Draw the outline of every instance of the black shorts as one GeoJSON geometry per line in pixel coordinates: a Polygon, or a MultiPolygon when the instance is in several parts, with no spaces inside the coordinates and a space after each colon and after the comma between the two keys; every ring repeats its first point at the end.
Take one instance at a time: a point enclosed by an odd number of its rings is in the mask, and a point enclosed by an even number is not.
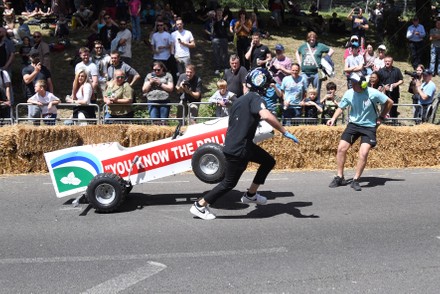
{"type": "Polygon", "coordinates": [[[349,123],[341,136],[341,140],[343,140],[351,144],[352,145],[360,136],[361,138],[361,143],[367,143],[371,145],[373,147],[375,147],[377,143],[376,140],[376,127],[367,127],[359,126],[355,124],[351,123],[349,123]]]}

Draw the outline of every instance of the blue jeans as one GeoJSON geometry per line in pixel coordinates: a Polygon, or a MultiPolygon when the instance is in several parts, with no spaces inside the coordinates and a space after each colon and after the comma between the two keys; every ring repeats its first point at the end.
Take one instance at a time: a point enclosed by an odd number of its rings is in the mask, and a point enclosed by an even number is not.
{"type": "MultiPolygon", "coordinates": [[[[169,116],[170,110],[170,106],[164,105],[150,105],[149,108],[149,112],[150,118],[168,118],[169,116]]],[[[163,101],[148,101],[148,103],[165,103],[163,104],[169,103],[169,100],[165,100],[163,101]]]]}
{"type": "Polygon", "coordinates": [[[304,73],[300,74],[305,77],[307,80],[307,86],[308,88],[311,83],[313,86],[317,91],[317,97],[316,102],[319,103],[320,103],[320,97],[321,83],[319,75],[319,72],[318,72],[314,74],[308,74],[304,73]]]}
{"type": "Polygon", "coordinates": [[[430,66],[429,68],[435,76],[436,73],[437,75],[440,74],[440,47],[434,47],[432,44],[431,46],[430,62],[430,66]],[[436,66],[437,64],[437,71],[435,70],[436,66]]]}
{"type": "Polygon", "coordinates": [[[140,16],[131,16],[132,31],[133,39],[136,40],[140,41],[141,39],[141,33],[140,20],[140,16]]]}

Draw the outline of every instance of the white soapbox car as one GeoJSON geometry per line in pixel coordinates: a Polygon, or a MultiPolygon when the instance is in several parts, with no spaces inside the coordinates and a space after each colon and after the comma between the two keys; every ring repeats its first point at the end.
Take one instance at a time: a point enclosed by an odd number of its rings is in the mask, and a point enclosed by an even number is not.
{"type": "MultiPolygon", "coordinates": [[[[54,188],[58,198],[78,194],[84,194],[89,203],[99,212],[111,212],[117,209],[124,201],[133,186],[165,177],[192,170],[199,179],[206,183],[217,183],[223,179],[225,170],[225,159],[222,150],[228,125],[228,116],[188,126],[185,132],[180,132],[180,125],[178,125],[172,137],[129,148],[125,148],[116,142],[78,146],[50,152],[44,154],[54,188]]],[[[273,137],[273,129],[266,121],[261,121],[256,133],[254,141],[258,142],[273,137]]],[[[77,203],[81,196],[76,199],[77,203]]]]}

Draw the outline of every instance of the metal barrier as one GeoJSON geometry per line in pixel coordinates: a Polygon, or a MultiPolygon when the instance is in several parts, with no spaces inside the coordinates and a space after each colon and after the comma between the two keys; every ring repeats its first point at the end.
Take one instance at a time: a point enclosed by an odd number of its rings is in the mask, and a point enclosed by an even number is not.
{"type": "Polygon", "coordinates": [[[1,113],[0,120],[0,126],[6,125],[10,125],[14,124],[13,112],[13,108],[9,106],[4,105],[0,105],[0,115],[1,113]],[[9,112],[9,117],[3,117],[3,115],[7,116],[6,113],[9,112]]]}
{"type": "MultiPolygon", "coordinates": [[[[169,125],[173,122],[180,122],[184,125],[193,122],[199,122],[212,119],[215,115],[209,116],[193,116],[189,110],[186,114],[186,106],[180,103],[169,103],[165,104],[157,103],[133,103],[134,117],[130,118],[105,118],[105,109],[106,105],[104,105],[104,111],[96,104],[88,105],[96,108],[97,118],[79,119],[75,119],[71,118],[73,108],[79,105],[68,103],[61,103],[57,105],[57,118],[45,118],[41,117],[35,118],[31,118],[27,115],[28,111],[24,109],[24,106],[37,106],[30,103],[18,103],[15,109],[15,123],[19,124],[24,123],[40,125],[42,120],[45,125],[63,124],[68,121],[80,125],[85,124],[118,123],[154,125],[169,125]],[[149,106],[170,106],[170,114],[168,118],[148,118],[149,106]],[[176,116],[179,112],[183,113],[181,117],[176,116]]],[[[329,118],[320,116],[316,118],[297,117],[293,118],[282,118],[282,104],[276,104],[278,116],[278,120],[285,125],[311,125],[324,124],[329,118]]],[[[414,125],[422,122],[422,118],[406,117],[389,118],[384,124],[395,126],[406,125],[414,125]]],[[[198,113],[215,113],[215,105],[210,102],[193,102],[187,104],[188,108],[193,107],[198,107],[198,113]],[[213,107],[213,109],[207,109],[207,107],[213,107]]],[[[433,100],[432,109],[426,122],[432,123],[436,123],[436,114],[439,104],[439,98],[433,100]]],[[[11,118],[0,118],[0,125],[6,124],[10,125],[14,124],[13,112],[11,107],[11,118]]],[[[336,123],[346,124],[347,110],[346,109],[338,119],[336,123]]],[[[403,107],[423,108],[418,104],[396,104],[394,106],[403,107]]],[[[327,108],[336,108],[336,106],[327,106],[327,108]]]]}
{"type": "Polygon", "coordinates": [[[193,102],[188,104],[188,109],[192,107],[197,107],[198,109],[197,113],[199,114],[200,112],[205,113],[210,113],[212,110],[206,109],[206,108],[211,107],[213,107],[213,116],[192,116],[191,111],[188,110],[188,112],[187,123],[189,124],[197,122],[201,122],[206,121],[214,118],[215,116],[215,108],[217,107],[214,103],[210,102],[193,102]]]}
{"type": "Polygon", "coordinates": [[[132,103],[134,117],[130,118],[105,118],[106,109],[106,105],[103,106],[104,110],[103,111],[104,118],[103,116],[102,121],[105,124],[127,124],[150,125],[168,125],[174,121],[178,123],[180,120],[184,124],[186,115],[184,106],[182,104],[178,103],[132,103]],[[170,106],[170,114],[168,118],[156,118],[146,117],[149,113],[149,106],[170,106]],[[182,117],[176,117],[179,112],[179,108],[182,112],[182,117]],[[173,110],[173,106],[175,109],[173,110]]]}
{"type": "MultiPolygon", "coordinates": [[[[402,117],[402,116],[395,118],[388,118],[384,123],[387,125],[396,126],[400,126],[404,125],[408,126],[412,125],[419,124],[422,122],[422,118],[420,117],[415,118],[413,114],[411,117],[402,117]]],[[[401,107],[406,107],[421,108],[418,110],[422,111],[422,106],[418,104],[394,104],[394,106],[401,107]]],[[[412,112],[414,115],[414,110],[412,112]]]]}
{"type": "MultiPolygon", "coordinates": [[[[309,118],[304,116],[291,118],[284,118],[282,115],[282,105],[279,103],[275,104],[276,110],[276,115],[279,121],[284,125],[290,126],[305,125],[313,125],[324,124],[328,119],[321,117],[321,114],[319,114],[318,118],[309,118]]],[[[192,116],[190,112],[188,114],[188,121],[191,122],[191,121],[198,122],[208,120],[213,118],[215,114],[215,108],[215,104],[210,102],[194,102],[187,105],[200,107],[198,111],[200,114],[202,105],[206,105],[214,107],[214,110],[206,110],[201,113],[207,113],[214,112],[214,115],[210,116],[192,116]]],[[[336,120],[344,124],[345,122],[345,117],[346,115],[344,111],[342,115],[336,120]]],[[[293,106],[303,107],[301,105],[298,104],[293,106]]],[[[332,108],[336,108],[336,106],[326,106],[332,108]]]]}
{"type": "Polygon", "coordinates": [[[40,106],[30,103],[20,103],[16,105],[16,115],[15,119],[17,124],[24,123],[31,123],[34,125],[40,125],[42,120],[45,125],[64,125],[65,123],[69,125],[74,124],[84,125],[87,124],[100,124],[101,111],[99,105],[95,104],[90,104],[86,106],[95,107],[96,118],[72,118],[73,108],[78,107],[78,104],[66,103],[60,103],[56,105],[57,111],[57,118],[44,117],[40,106]],[[33,118],[28,116],[28,110],[24,111],[24,106],[28,107],[29,106],[40,108],[41,117],[37,117],[33,118]],[[26,117],[22,117],[25,112],[27,115],[26,117]]]}

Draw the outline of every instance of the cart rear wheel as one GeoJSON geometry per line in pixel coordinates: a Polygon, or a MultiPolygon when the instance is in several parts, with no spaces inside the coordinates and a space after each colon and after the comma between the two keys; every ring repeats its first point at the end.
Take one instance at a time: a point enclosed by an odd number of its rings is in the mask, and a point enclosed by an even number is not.
{"type": "Polygon", "coordinates": [[[124,201],[127,194],[125,181],[118,175],[111,173],[102,173],[95,176],[89,184],[86,192],[86,196],[90,203],[97,211],[102,212],[111,212],[117,210],[124,201]]]}
{"type": "Polygon", "coordinates": [[[193,171],[197,178],[198,178],[203,182],[211,184],[220,182],[224,178],[225,172],[225,157],[223,153],[223,146],[215,143],[206,143],[199,147],[195,152],[192,157],[192,162],[191,162],[193,171]]]}

